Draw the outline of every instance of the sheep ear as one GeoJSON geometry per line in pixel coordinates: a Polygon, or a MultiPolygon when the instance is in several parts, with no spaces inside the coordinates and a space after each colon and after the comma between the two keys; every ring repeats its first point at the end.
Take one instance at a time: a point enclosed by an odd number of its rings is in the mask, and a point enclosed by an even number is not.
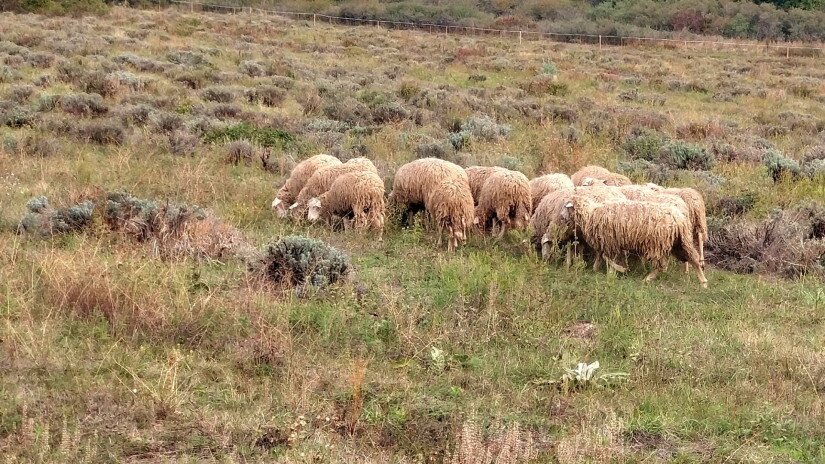
{"type": "Polygon", "coordinates": [[[316,198],[312,198],[308,203],[307,218],[311,221],[316,221],[320,216],[321,207],[321,203],[320,199],[316,198]]]}

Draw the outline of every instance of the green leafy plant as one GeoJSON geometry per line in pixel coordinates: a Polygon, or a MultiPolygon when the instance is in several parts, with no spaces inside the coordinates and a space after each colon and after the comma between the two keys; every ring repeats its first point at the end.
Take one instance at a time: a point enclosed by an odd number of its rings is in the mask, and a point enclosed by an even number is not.
{"type": "Polygon", "coordinates": [[[349,258],[345,254],[321,241],[303,236],[286,236],[267,246],[265,254],[260,263],[266,276],[275,282],[286,283],[292,286],[312,286],[318,288],[322,288],[340,281],[348,275],[351,269],[349,258]]]}

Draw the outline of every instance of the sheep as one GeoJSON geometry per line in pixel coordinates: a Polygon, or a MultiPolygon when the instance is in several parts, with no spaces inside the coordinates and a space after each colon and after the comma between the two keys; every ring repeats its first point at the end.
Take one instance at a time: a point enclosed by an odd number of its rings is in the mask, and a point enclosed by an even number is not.
{"type": "MultiPolygon", "coordinates": [[[[691,188],[665,188],[653,183],[649,183],[644,186],[655,192],[675,196],[681,199],[684,203],[687,209],[687,214],[691,221],[693,228],[694,243],[698,250],[700,255],[702,264],[704,265],[704,243],[708,237],[708,230],[706,212],[706,206],[702,194],[696,190],[691,188]]],[[[689,272],[689,265],[686,263],[686,272],[689,272]]]]}
{"type": "Polygon", "coordinates": [[[391,202],[402,211],[402,224],[408,225],[414,214],[425,209],[425,203],[428,196],[438,185],[448,178],[454,178],[468,184],[468,176],[464,169],[453,163],[436,158],[424,158],[415,160],[400,167],[396,172],[393,183],[393,189],[390,195],[391,202]]]}
{"type": "Polygon", "coordinates": [[[532,204],[531,194],[529,182],[523,173],[508,170],[492,173],[482,187],[475,213],[475,223],[483,230],[494,230],[496,225],[500,225],[499,239],[511,228],[520,229],[525,227],[530,219],[532,204]]]}
{"type": "Polygon", "coordinates": [[[425,207],[431,221],[435,225],[438,237],[437,246],[441,247],[442,233],[446,230],[448,238],[448,251],[453,252],[460,243],[466,242],[468,228],[472,223],[474,216],[474,207],[472,194],[467,182],[458,177],[448,177],[430,191],[425,202],[425,207]]]}
{"type": "Polygon", "coordinates": [[[699,253],[693,245],[691,225],[689,220],[679,208],[671,205],[644,201],[614,200],[602,203],[587,196],[576,193],[566,207],[571,208],[575,223],[581,232],[585,241],[614,268],[621,272],[627,270],[614,262],[622,251],[634,252],[654,264],[654,270],[645,277],[645,281],[652,281],[666,266],[669,255],[674,254],[678,258],[691,264],[695,269],[703,287],[707,289],[707,282],[701,266],[699,253]]]}
{"type": "Polygon", "coordinates": [[[474,199],[474,204],[477,206],[482,187],[492,173],[506,171],[505,168],[493,166],[494,167],[482,166],[472,166],[464,169],[467,172],[469,185],[474,199]]]}
{"type": "Polygon", "coordinates": [[[344,217],[345,229],[348,224],[347,217],[351,215],[355,229],[372,229],[378,232],[378,240],[382,240],[384,222],[385,206],[384,197],[385,189],[383,181],[377,173],[369,170],[360,170],[343,174],[337,177],[328,190],[319,196],[308,200],[308,219],[313,222],[323,217],[329,222],[333,215],[344,217]]]}
{"type": "Polygon", "coordinates": [[[632,183],[629,178],[620,174],[614,173],[602,167],[591,165],[582,168],[572,175],[571,179],[575,186],[580,186],[584,185],[583,182],[586,178],[591,178],[605,181],[605,185],[612,186],[620,186],[633,184],[632,183]]]}
{"type": "MultiPolygon", "coordinates": [[[[559,249],[566,244],[575,241],[576,231],[572,216],[565,206],[572,200],[575,190],[571,187],[553,191],[544,196],[533,213],[530,223],[533,244],[544,260],[548,260],[553,247],[559,249]]],[[[566,263],[568,267],[572,264],[572,249],[567,249],[566,263]]]]}
{"type": "Polygon", "coordinates": [[[303,218],[307,210],[307,203],[311,199],[319,196],[328,190],[336,179],[341,175],[358,171],[369,171],[377,174],[377,170],[373,163],[367,158],[353,158],[342,164],[333,166],[329,166],[318,170],[306,183],[294,203],[289,209],[289,213],[293,219],[299,220],[303,218]]]}
{"type": "Polygon", "coordinates": [[[288,208],[295,200],[307,182],[313,175],[316,171],[325,167],[333,166],[342,164],[339,159],[329,155],[323,154],[319,154],[302,161],[295,166],[286,182],[279,190],[275,198],[271,204],[271,209],[276,212],[277,216],[283,218],[287,216],[288,212],[288,208]]]}
{"type": "Polygon", "coordinates": [[[560,173],[543,175],[530,180],[531,194],[533,204],[532,205],[533,211],[537,208],[543,197],[551,192],[563,189],[572,189],[574,185],[571,179],[567,175],[560,173]]]}

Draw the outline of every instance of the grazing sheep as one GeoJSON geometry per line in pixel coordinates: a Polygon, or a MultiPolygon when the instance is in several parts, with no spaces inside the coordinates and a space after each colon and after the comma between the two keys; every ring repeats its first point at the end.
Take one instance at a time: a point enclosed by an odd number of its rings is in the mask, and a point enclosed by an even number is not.
{"type": "MultiPolygon", "coordinates": [[[[693,225],[694,237],[694,242],[700,254],[702,264],[704,265],[704,243],[708,238],[708,228],[707,223],[706,206],[702,194],[696,190],[691,188],[665,188],[653,183],[649,183],[645,186],[654,191],[677,196],[683,200],[686,205],[689,212],[689,216],[693,225]]],[[[689,271],[688,264],[685,271],[689,271]]]]}
{"type": "Polygon", "coordinates": [[[425,203],[428,196],[438,185],[448,178],[454,178],[468,184],[468,176],[464,169],[453,163],[436,158],[422,158],[403,165],[396,172],[390,197],[391,202],[402,211],[402,224],[409,225],[412,217],[415,213],[425,210],[425,203]]]}
{"type": "Polygon", "coordinates": [[[506,170],[491,174],[483,186],[479,198],[479,203],[476,208],[475,221],[483,231],[494,231],[497,225],[501,227],[497,237],[502,237],[509,228],[520,229],[526,227],[531,215],[532,201],[529,181],[521,172],[506,170]]]}
{"type": "Polygon", "coordinates": [[[672,254],[683,261],[689,262],[695,269],[703,287],[707,287],[707,281],[702,270],[699,253],[693,245],[691,225],[689,220],[678,207],[659,203],[625,200],[614,200],[602,203],[578,192],[566,206],[572,209],[575,222],[587,244],[591,247],[613,267],[621,272],[627,270],[615,262],[620,253],[627,251],[635,253],[654,264],[654,270],[644,278],[646,282],[652,280],[666,267],[669,255],[672,254]]]}
{"type": "Polygon", "coordinates": [[[620,174],[614,173],[602,167],[590,165],[592,166],[586,166],[580,169],[570,177],[575,186],[582,186],[585,179],[590,178],[604,181],[605,185],[612,186],[620,186],[633,184],[632,183],[629,178],[620,174]]]}
{"type": "Polygon", "coordinates": [[[560,173],[543,175],[530,180],[533,211],[537,208],[542,199],[551,192],[563,189],[572,189],[574,185],[571,179],[567,175],[560,173]]]}
{"type": "Polygon", "coordinates": [[[330,222],[333,216],[344,216],[345,229],[349,227],[347,218],[352,217],[352,221],[356,229],[365,229],[370,228],[378,232],[379,242],[382,237],[384,222],[385,205],[384,198],[385,189],[383,181],[376,173],[368,170],[345,173],[338,176],[327,191],[319,196],[308,201],[308,220],[315,221],[322,217],[330,222]]]}
{"type": "Polygon", "coordinates": [[[463,179],[456,177],[448,177],[435,187],[428,195],[425,204],[426,210],[431,220],[435,225],[438,237],[437,246],[441,246],[443,232],[447,231],[448,241],[448,251],[453,252],[460,243],[466,242],[468,228],[472,223],[474,215],[474,207],[472,194],[468,185],[463,179]]]}
{"type": "Polygon", "coordinates": [[[295,201],[307,182],[313,175],[316,171],[325,167],[338,165],[342,164],[340,160],[332,156],[324,154],[319,154],[302,161],[295,166],[285,184],[281,187],[271,205],[271,209],[276,212],[277,216],[282,218],[287,216],[289,207],[295,201]]]}
{"type": "Polygon", "coordinates": [[[704,244],[708,238],[708,230],[706,210],[706,206],[702,194],[696,190],[691,188],[670,188],[664,189],[664,193],[678,196],[686,203],[693,226],[693,234],[694,240],[699,252],[702,264],[704,265],[704,244]]]}
{"type": "Polygon", "coordinates": [[[310,199],[317,197],[327,191],[338,177],[344,174],[360,171],[369,171],[377,174],[377,170],[373,163],[367,158],[353,158],[342,164],[327,167],[320,169],[307,181],[305,186],[300,192],[294,203],[289,209],[289,213],[293,219],[299,220],[303,218],[307,210],[307,204],[310,199]]]}
{"type": "MultiPolygon", "coordinates": [[[[569,243],[574,242],[576,235],[575,223],[566,205],[571,202],[575,192],[574,188],[564,188],[547,193],[541,201],[534,212],[530,222],[533,244],[544,260],[549,260],[553,249],[560,249],[569,243]]],[[[572,250],[568,246],[567,250],[566,263],[569,267],[572,263],[572,250]]]]}
{"type": "Polygon", "coordinates": [[[493,166],[494,167],[482,166],[472,166],[464,169],[467,172],[469,185],[471,190],[475,205],[477,206],[482,187],[491,174],[498,172],[507,171],[505,168],[493,166]]]}

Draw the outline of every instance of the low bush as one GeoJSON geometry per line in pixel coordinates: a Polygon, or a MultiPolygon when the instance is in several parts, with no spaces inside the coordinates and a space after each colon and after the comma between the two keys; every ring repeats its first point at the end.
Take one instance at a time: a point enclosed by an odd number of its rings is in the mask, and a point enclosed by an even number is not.
{"type": "Polygon", "coordinates": [[[259,127],[253,126],[247,123],[240,123],[228,127],[212,129],[205,132],[203,138],[206,143],[213,143],[220,142],[224,143],[241,140],[246,140],[263,147],[280,148],[284,149],[293,145],[296,141],[295,136],[283,130],[269,127],[259,127]]]}
{"type": "Polygon", "coordinates": [[[228,163],[229,162],[237,166],[240,162],[249,163],[253,160],[256,150],[252,143],[246,140],[237,140],[228,143],[226,147],[228,163]]]}
{"type": "Polygon", "coordinates": [[[737,196],[728,196],[720,198],[710,212],[716,216],[729,217],[736,217],[741,216],[753,209],[758,199],[758,195],[752,192],[746,192],[737,196]]]}
{"type": "Polygon", "coordinates": [[[101,95],[97,94],[81,93],[62,95],[59,100],[61,109],[70,114],[77,116],[99,116],[108,112],[109,108],[105,103],[101,95]]]}
{"type": "Polygon", "coordinates": [[[707,262],[724,269],[741,273],[773,273],[788,277],[799,277],[803,275],[825,276],[825,207],[812,205],[788,211],[776,210],[770,218],[756,222],[751,222],[741,219],[709,221],[709,239],[705,246],[705,254],[707,262]]]}
{"type": "Polygon", "coordinates": [[[75,135],[79,138],[83,140],[101,145],[121,145],[125,142],[126,134],[122,126],[116,120],[95,120],[82,122],[75,128],[75,135]]]}
{"type": "Polygon", "coordinates": [[[26,126],[34,126],[37,118],[37,114],[25,107],[16,106],[8,109],[0,109],[0,126],[5,126],[13,128],[18,128],[26,126]]]}
{"type": "Polygon", "coordinates": [[[404,108],[401,104],[394,102],[387,102],[376,106],[372,111],[373,121],[378,124],[396,123],[408,118],[409,116],[409,111],[404,108]]]}
{"type": "Polygon", "coordinates": [[[286,96],[286,91],[277,86],[271,85],[265,85],[245,90],[245,98],[249,103],[260,104],[269,107],[275,107],[281,104],[284,100],[286,96]]]}
{"type": "Polygon", "coordinates": [[[774,182],[778,182],[784,179],[795,180],[801,173],[801,168],[798,162],[786,157],[780,151],[773,149],[765,151],[762,160],[763,165],[767,168],[769,176],[773,179],[774,182]]]}
{"type": "Polygon", "coordinates": [[[642,159],[648,161],[654,161],[659,158],[661,152],[667,142],[667,138],[653,131],[642,129],[632,131],[630,135],[623,141],[622,147],[630,159],[642,159]]]}
{"type": "Polygon", "coordinates": [[[204,100],[219,103],[230,103],[234,101],[235,97],[235,91],[230,88],[222,86],[212,86],[201,91],[201,96],[204,100]]]}
{"type": "Polygon", "coordinates": [[[18,232],[47,236],[74,232],[82,230],[91,225],[95,205],[89,201],[65,208],[53,208],[44,195],[32,199],[26,204],[27,212],[20,221],[18,228],[18,232]]]}
{"type": "Polygon", "coordinates": [[[264,256],[255,264],[254,269],[262,272],[269,279],[279,284],[297,287],[312,286],[318,288],[322,288],[340,281],[350,273],[351,269],[349,259],[345,254],[321,241],[301,236],[286,236],[267,246],[264,256]]]}
{"type": "Polygon", "coordinates": [[[710,170],[715,164],[715,159],[712,154],[702,147],[681,141],[671,141],[664,145],[660,151],[659,158],[659,162],[674,169],[703,170],[710,170]]]}
{"type": "Polygon", "coordinates": [[[177,156],[190,156],[194,154],[198,147],[199,143],[199,139],[197,136],[185,131],[176,130],[168,135],[168,144],[170,153],[177,156]]]}

